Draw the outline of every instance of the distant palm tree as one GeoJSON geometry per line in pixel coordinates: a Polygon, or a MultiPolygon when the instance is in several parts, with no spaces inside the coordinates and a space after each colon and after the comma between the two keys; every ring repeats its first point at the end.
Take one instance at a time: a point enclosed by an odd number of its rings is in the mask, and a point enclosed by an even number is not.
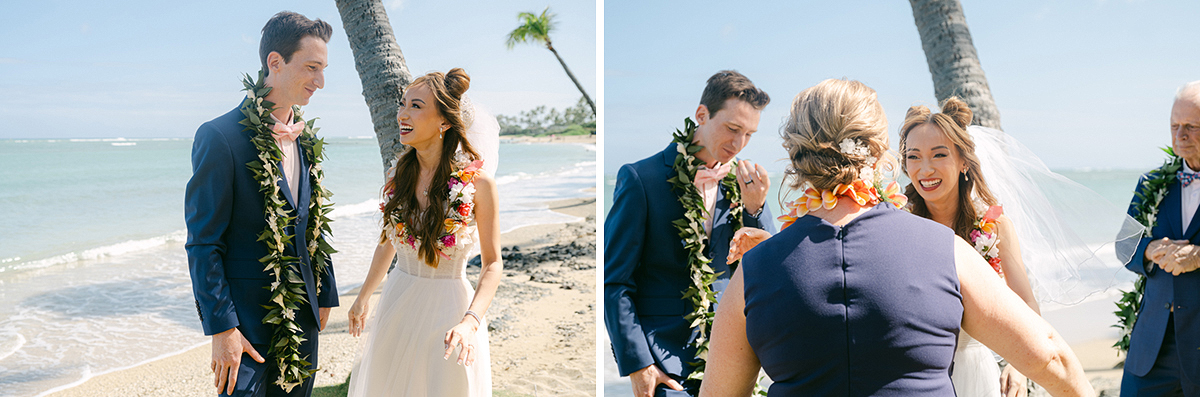
{"type": "Polygon", "coordinates": [[[527,12],[518,13],[518,20],[523,23],[507,35],[506,45],[510,50],[518,43],[532,42],[543,43],[555,56],[573,82],[582,94],[594,114],[596,114],[596,109],[594,103],[553,46],[549,35],[555,26],[554,15],[549,12],[549,6],[539,15],[527,12]]]}
{"type": "Polygon", "coordinates": [[[404,57],[398,45],[381,0],[335,0],[354,56],[355,64],[363,86],[363,93],[370,112],[385,170],[403,145],[399,141],[399,128],[396,118],[397,106],[403,90],[413,79],[407,68],[404,57]]]}
{"type": "Polygon", "coordinates": [[[959,0],[910,0],[915,20],[934,85],[935,95],[939,103],[951,96],[958,96],[966,102],[974,113],[973,124],[1000,129],[1000,117],[977,54],[959,0]]]}

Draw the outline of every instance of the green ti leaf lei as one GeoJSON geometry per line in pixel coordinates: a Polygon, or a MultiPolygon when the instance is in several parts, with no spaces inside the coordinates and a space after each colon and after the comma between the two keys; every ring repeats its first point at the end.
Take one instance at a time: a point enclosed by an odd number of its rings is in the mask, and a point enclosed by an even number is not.
{"type": "MultiPolygon", "coordinates": [[[[691,301],[694,309],[684,317],[691,322],[691,327],[700,333],[693,345],[697,347],[696,360],[692,364],[695,368],[687,380],[699,380],[703,378],[711,329],[715,315],[711,307],[716,301],[717,295],[712,286],[719,276],[709,265],[711,259],[704,256],[708,238],[704,228],[704,219],[708,215],[701,194],[693,183],[698,167],[705,164],[694,155],[704,148],[693,143],[697,125],[689,118],[684,118],[685,128],[674,133],[672,142],[676,143],[679,151],[673,165],[675,175],[668,180],[684,208],[684,217],[673,222],[688,253],[687,265],[691,271],[691,284],[682,297],[691,301]]],[[[730,212],[729,223],[735,231],[742,227],[743,207],[736,175],[737,166],[735,162],[732,169],[720,183],[726,188],[727,197],[734,205],[730,212]]],[[[729,265],[736,269],[736,262],[729,265]]]]}
{"type": "MultiPolygon", "coordinates": [[[[240,109],[245,118],[239,123],[252,133],[251,141],[259,152],[258,160],[246,163],[264,195],[266,228],[258,236],[258,241],[264,242],[268,248],[268,254],[259,260],[275,280],[268,288],[271,293],[270,304],[262,306],[270,311],[262,321],[274,329],[270,344],[268,357],[273,357],[273,365],[280,369],[280,376],[273,382],[288,392],[318,371],[298,351],[303,340],[302,329],[296,321],[296,311],[308,309],[305,284],[299,269],[304,265],[298,257],[285,255],[285,248],[295,237],[286,233],[286,228],[296,219],[285,209],[286,199],[278,183],[282,172],[278,164],[282,159],[282,153],[273,136],[269,120],[275,104],[264,99],[272,88],[264,86],[265,73],[260,70],[257,82],[247,73],[243,81],[247,95],[240,109]]],[[[297,139],[298,147],[311,162],[310,173],[311,195],[306,240],[316,286],[319,291],[324,276],[329,274],[329,256],[336,251],[325,240],[330,231],[328,214],[334,204],[327,200],[333,195],[322,186],[323,172],[320,163],[324,156],[324,141],[315,137],[315,119],[304,122],[299,106],[293,106],[293,122],[305,123],[304,131],[297,139]]]]}
{"type": "MultiPolygon", "coordinates": [[[[1182,158],[1177,156],[1170,147],[1162,149],[1168,156],[1161,167],[1150,172],[1140,188],[1136,190],[1135,194],[1140,200],[1134,209],[1134,219],[1144,227],[1144,237],[1151,237],[1152,230],[1157,222],[1157,216],[1161,202],[1166,195],[1169,186],[1177,180],[1176,174],[1182,167],[1182,158]]],[[[1128,351],[1131,333],[1140,311],[1146,278],[1145,276],[1139,276],[1135,283],[1132,291],[1124,291],[1120,300],[1116,302],[1118,310],[1114,312],[1118,319],[1118,323],[1112,326],[1121,329],[1121,338],[1112,346],[1124,351],[1128,351]]],[[[1142,258],[1132,258],[1133,261],[1138,261],[1142,258]]]]}

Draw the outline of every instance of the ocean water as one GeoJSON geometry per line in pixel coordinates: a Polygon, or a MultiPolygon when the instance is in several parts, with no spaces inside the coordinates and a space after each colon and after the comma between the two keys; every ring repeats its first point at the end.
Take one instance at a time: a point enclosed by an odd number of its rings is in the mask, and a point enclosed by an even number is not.
{"type": "MultiPolygon", "coordinates": [[[[1074,169],[1054,171],[1092,190],[1121,210],[1125,209],[1133,195],[1133,190],[1141,174],[1149,170],[1074,169]]],[[[602,335],[602,350],[604,354],[603,380],[604,396],[633,396],[629,379],[620,376],[611,350],[607,330],[602,335]]],[[[776,216],[781,213],[781,202],[795,199],[798,195],[792,191],[789,196],[781,199],[780,192],[791,190],[780,185],[783,176],[782,172],[769,173],[771,185],[767,198],[768,205],[776,216]]],[[[1094,295],[1088,301],[1111,299],[1118,289],[1129,289],[1133,278],[1132,273],[1122,272],[1118,280],[1119,284],[1106,293],[1094,295]]],[[[1112,321],[1101,321],[1103,330],[1089,329],[1080,331],[1078,337],[1094,338],[1099,337],[1116,337],[1116,328],[1107,328],[1108,324],[1115,323],[1115,317],[1110,316],[1112,321]]],[[[616,176],[606,174],[603,179],[604,197],[604,206],[602,215],[606,216],[611,209],[613,192],[615,188],[616,176]]],[[[1098,279],[1110,279],[1111,274],[1096,274],[1097,282],[1109,282],[1098,279]]],[[[1105,252],[1097,251],[1097,255],[1111,255],[1111,251],[1105,252]]],[[[1091,247],[1095,250],[1111,249],[1111,247],[1091,247]]],[[[1103,232],[1107,235],[1115,235],[1116,230],[1103,232]]],[[[1044,307],[1043,313],[1055,309],[1052,307],[1044,307]]],[[[901,185],[907,185],[907,179],[902,177],[901,185]]],[[[777,229],[781,224],[779,221],[775,221],[777,229]]],[[[1082,278],[1087,279],[1088,275],[1083,273],[1082,278]]],[[[1111,311],[1106,309],[1105,314],[1111,311]]]]}
{"type": "MultiPolygon", "coordinates": [[[[91,377],[178,353],[211,340],[203,334],[194,307],[184,243],[183,194],[190,175],[191,139],[111,139],[0,140],[0,253],[0,396],[35,396],[75,385],[91,377]]],[[[547,210],[544,201],[595,196],[596,146],[583,144],[522,144],[505,142],[500,145],[500,163],[496,178],[499,184],[501,229],[506,231],[527,225],[568,222],[578,219],[547,210]]],[[[332,257],[343,292],[362,283],[379,233],[378,202],[383,170],[374,137],[360,138],[327,138],[326,185],[334,194],[333,246],[341,251],[332,257]]]]}

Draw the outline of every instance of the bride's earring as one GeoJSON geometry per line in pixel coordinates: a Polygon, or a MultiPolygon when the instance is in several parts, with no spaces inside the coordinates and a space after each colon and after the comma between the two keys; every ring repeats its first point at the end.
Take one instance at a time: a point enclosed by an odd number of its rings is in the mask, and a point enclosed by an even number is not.
{"type": "Polygon", "coordinates": [[[439,135],[439,139],[443,139],[444,133],[445,132],[447,128],[444,127],[440,129],[439,135]]]}
{"type": "Polygon", "coordinates": [[[965,181],[969,181],[969,175],[966,170],[963,170],[962,172],[963,180],[965,181]]]}

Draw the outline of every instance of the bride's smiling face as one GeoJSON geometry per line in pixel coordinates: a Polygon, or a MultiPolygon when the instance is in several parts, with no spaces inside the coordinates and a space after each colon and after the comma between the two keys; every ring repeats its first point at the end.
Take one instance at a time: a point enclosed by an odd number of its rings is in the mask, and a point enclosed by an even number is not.
{"type": "Polygon", "coordinates": [[[397,118],[400,129],[400,142],[406,145],[415,146],[436,141],[438,137],[449,125],[442,116],[432,90],[424,84],[410,86],[403,95],[398,109],[397,118]]]}
{"type": "Polygon", "coordinates": [[[906,139],[904,158],[907,175],[918,192],[926,202],[931,204],[957,201],[959,175],[966,167],[966,163],[958,153],[956,146],[945,135],[935,123],[925,123],[912,129],[906,139]]]}

